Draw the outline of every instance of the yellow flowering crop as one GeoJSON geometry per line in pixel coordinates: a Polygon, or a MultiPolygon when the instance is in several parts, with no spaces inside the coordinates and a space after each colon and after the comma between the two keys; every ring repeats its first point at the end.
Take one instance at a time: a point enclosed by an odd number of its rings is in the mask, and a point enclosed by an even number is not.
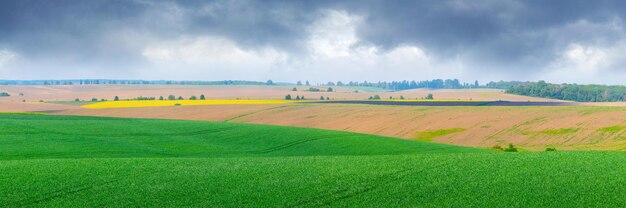
{"type": "Polygon", "coordinates": [[[111,101],[99,102],[86,105],[81,107],[94,109],[109,108],[126,108],[149,107],[177,106],[177,104],[182,106],[197,105],[239,105],[262,104],[281,104],[297,102],[299,101],[279,100],[134,100],[130,101],[111,101]]]}

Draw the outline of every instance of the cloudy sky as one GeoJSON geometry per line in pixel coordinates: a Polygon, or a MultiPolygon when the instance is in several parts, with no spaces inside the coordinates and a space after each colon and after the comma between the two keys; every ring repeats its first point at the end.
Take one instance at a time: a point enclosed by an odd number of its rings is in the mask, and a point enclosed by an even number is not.
{"type": "Polygon", "coordinates": [[[626,1],[594,0],[415,0],[405,1],[387,0],[323,1],[267,0],[195,1],[104,0],[8,0],[0,2],[0,79],[59,79],[82,78],[207,80],[266,80],[285,81],[308,80],[319,82],[343,80],[363,81],[418,80],[438,78],[458,78],[463,81],[518,80],[545,80],[558,83],[567,82],[611,84],[626,84],[626,1]]]}

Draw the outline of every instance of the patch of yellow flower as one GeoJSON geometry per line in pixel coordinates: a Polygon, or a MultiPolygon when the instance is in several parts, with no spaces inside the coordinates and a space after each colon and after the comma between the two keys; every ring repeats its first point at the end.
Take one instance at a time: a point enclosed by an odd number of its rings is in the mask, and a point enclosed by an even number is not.
{"type": "Polygon", "coordinates": [[[81,107],[86,108],[94,109],[111,108],[128,108],[151,107],[178,106],[208,105],[243,105],[266,104],[282,104],[298,102],[300,101],[280,100],[132,100],[130,101],[107,101],[88,104],[81,107]]]}

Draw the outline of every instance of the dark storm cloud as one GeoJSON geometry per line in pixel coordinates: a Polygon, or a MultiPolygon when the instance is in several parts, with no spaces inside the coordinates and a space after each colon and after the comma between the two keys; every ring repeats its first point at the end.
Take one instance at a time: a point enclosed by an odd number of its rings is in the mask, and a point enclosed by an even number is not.
{"type": "Polygon", "coordinates": [[[461,0],[359,1],[338,2],[334,1],[215,1],[81,0],[22,0],[0,2],[0,48],[14,51],[31,60],[45,60],[52,59],[86,65],[117,66],[121,65],[138,66],[145,62],[140,53],[149,43],[182,37],[210,35],[228,38],[244,48],[260,48],[270,46],[286,52],[295,57],[307,55],[304,43],[309,35],[307,28],[322,16],[324,10],[340,10],[363,18],[355,32],[361,42],[373,45],[383,50],[390,50],[403,45],[414,45],[420,47],[439,60],[462,59],[470,73],[495,73],[519,75],[542,70],[557,58],[571,44],[575,43],[598,47],[608,47],[625,38],[623,31],[626,3],[622,1],[542,0],[517,1],[513,0],[483,0],[465,1],[461,0]]]}

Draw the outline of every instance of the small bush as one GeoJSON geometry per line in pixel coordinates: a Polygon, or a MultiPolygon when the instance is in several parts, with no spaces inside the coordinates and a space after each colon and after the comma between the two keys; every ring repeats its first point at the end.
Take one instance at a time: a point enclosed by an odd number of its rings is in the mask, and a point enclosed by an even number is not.
{"type": "Polygon", "coordinates": [[[503,151],[504,150],[501,146],[497,145],[493,146],[492,145],[491,149],[499,151],[503,151]]]}
{"type": "Polygon", "coordinates": [[[516,148],[511,144],[509,144],[509,145],[505,150],[504,148],[504,152],[518,152],[518,149],[516,148]]]}
{"type": "Polygon", "coordinates": [[[557,151],[556,148],[554,148],[548,147],[548,149],[547,147],[545,151],[549,152],[550,151],[557,151]]]}

